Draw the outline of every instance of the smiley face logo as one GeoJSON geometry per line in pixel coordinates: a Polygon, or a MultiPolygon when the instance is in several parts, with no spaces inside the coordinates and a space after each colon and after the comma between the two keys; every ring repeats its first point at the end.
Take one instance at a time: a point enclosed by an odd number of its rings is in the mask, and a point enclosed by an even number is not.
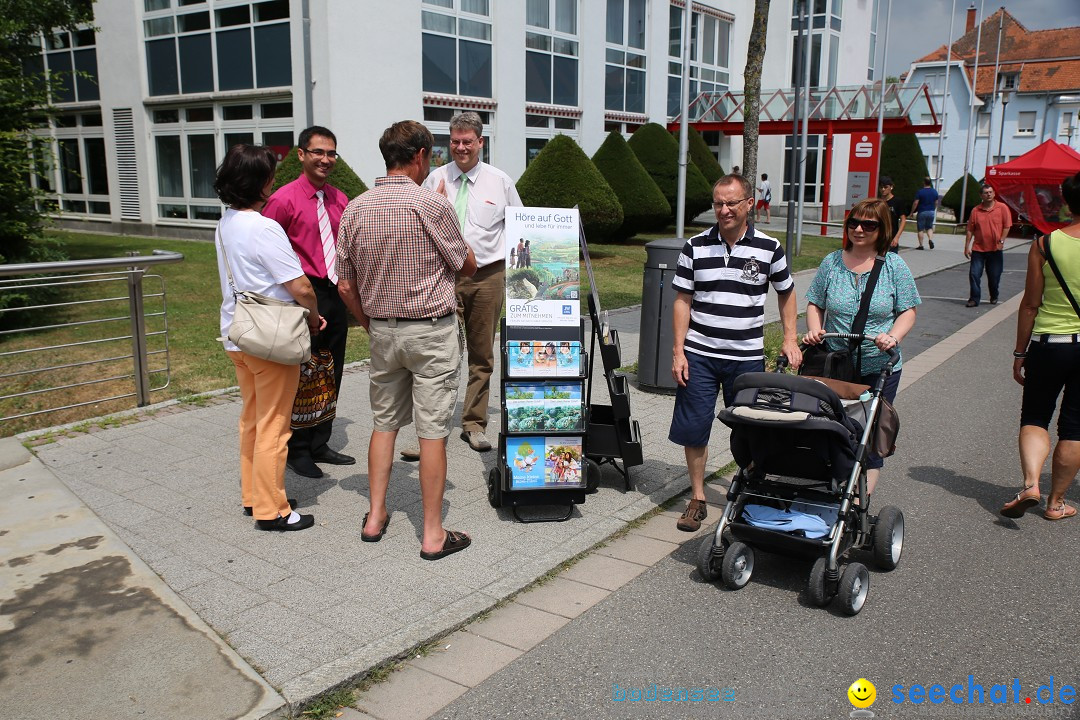
{"type": "Polygon", "coordinates": [[[848,699],[854,707],[862,709],[869,708],[874,702],[876,698],[876,688],[872,683],[864,678],[860,678],[851,685],[848,689],[848,699]]]}

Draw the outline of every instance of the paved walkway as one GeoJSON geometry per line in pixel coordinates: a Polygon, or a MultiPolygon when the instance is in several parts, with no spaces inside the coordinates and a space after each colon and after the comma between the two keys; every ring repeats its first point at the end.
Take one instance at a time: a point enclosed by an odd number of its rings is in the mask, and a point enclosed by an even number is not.
{"type": "MultiPolygon", "coordinates": [[[[631,471],[635,489],[624,492],[621,477],[606,467],[600,491],[577,508],[569,522],[526,525],[514,522],[509,511],[489,508],[484,480],[496,453],[475,454],[451,433],[445,523],[473,534],[474,547],[434,564],[419,559],[420,500],[416,463],[394,463],[389,501],[393,517],[386,537],[377,545],[359,542],[359,521],[368,506],[365,460],[370,424],[367,408],[367,375],[364,367],[351,367],[344,379],[334,445],[360,457],[360,466],[330,467],[327,477],[314,481],[288,474],[287,486],[304,511],[316,514],[317,527],[299,534],[258,533],[240,512],[235,428],[240,408],[236,394],[226,394],[197,405],[167,404],[138,413],[132,423],[65,435],[34,447],[38,461],[51,471],[189,606],[291,703],[301,703],[476,618],[565,562],[586,551],[688,487],[682,451],[666,440],[673,398],[631,390],[633,416],[640,422],[647,463],[631,471]]],[[[917,277],[963,262],[959,238],[941,238],[935,251],[903,253],[917,277]]],[[[625,364],[637,358],[639,309],[612,312],[611,323],[620,330],[625,364]]],[[[712,437],[710,468],[728,462],[727,432],[719,427],[712,437]]],[[[15,594],[8,577],[0,574],[0,600],[15,594]]],[[[797,276],[800,304],[812,273],[797,276]]],[[[231,711],[196,713],[200,718],[236,717],[231,711]]],[[[600,382],[596,401],[604,401],[600,382]]]]}

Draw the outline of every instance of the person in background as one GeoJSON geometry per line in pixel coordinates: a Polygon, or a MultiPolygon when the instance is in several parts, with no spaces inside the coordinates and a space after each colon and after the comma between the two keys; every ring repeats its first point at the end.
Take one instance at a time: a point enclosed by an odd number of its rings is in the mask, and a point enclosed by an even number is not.
{"type": "MultiPolygon", "coordinates": [[[[806,294],[807,304],[805,344],[814,345],[821,343],[825,332],[850,333],[871,271],[878,255],[885,255],[885,260],[871,298],[864,334],[874,336],[874,341],[861,343],[861,384],[873,385],[888,359],[887,350],[897,348],[915,323],[917,307],[921,301],[912,273],[899,254],[888,252],[891,236],[891,216],[885,200],[871,198],[859,202],[851,210],[844,226],[843,249],[832,252],[823,259],[806,294]]],[[[883,397],[891,403],[895,400],[902,370],[902,357],[883,386],[883,397]]],[[[871,452],[867,467],[867,492],[873,493],[884,459],[871,452]]],[[[826,342],[830,350],[843,350],[847,341],[830,337],[826,342]]]]}
{"type": "Polygon", "coordinates": [[[1063,500],[1080,468],[1080,316],[1046,260],[1046,243],[1065,284],[1076,301],[1080,300],[1080,173],[1065,180],[1062,186],[1062,195],[1074,218],[1074,223],[1033,242],[1029,251],[1025,289],[1018,315],[1012,377],[1023,387],[1019,440],[1019,454],[1024,486],[1016,496],[1000,509],[1004,517],[1018,518],[1040,502],[1040,474],[1052,449],[1048,429],[1060,395],[1061,405],[1058,420],[1058,441],[1053,451],[1050,488],[1043,517],[1053,521],[1074,517],[1077,509],[1063,500]]]}
{"type": "Polygon", "coordinates": [[[770,223],[771,219],[770,207],[772,195],[771,190],[771,185],[768,179],[768,174],[764,173],[761,176],[761,181],[758,185],[758,199],[755,210],[755,219],[759,219],[761,211],[764,210],[765,216],[765,224],[770,223]]]}
{"type": "MultiPolygon", "coordinates": [[[[319,339],[322,345],[330,350],[334,361],[335,391],[339,393],[343,375],[348,325],[347,312],[338,292],[335,264],[337,233],[342,213],[347,203],[346,195],[328,182],[337,161],[336,136],[326,127],[314,126],[303,130],[298,139],[298,155],[303,171],[297,179],[282,186],[270,197],[262,211],[263,215],[276,221],[285,231],[317,296],[320,311],[328,326],[319,339]]],[[[352,465],[356,458],[331,449],[328,444],[333,431],[333,417],[314,426],[295,430],[289,441],[288,467],[298,474],[310,478],[322,477],[323,473],[316,463],[352,465]]]]}
{"type": "Polygon", "coordinates": [[[285,491],[285,469],[293,403],[298,387],[301,366],[280,364],[244,353],[227,338],[236,305],[226,266],[227,261],[236,289],[260,293],[284,301],[294,301],[309,310],[307,321],[312,335],[325,328],[326,323],[319,313],[315,293],[288,238],[278,223],[259,214],[273,185],[276,162],[273,152],[266,147],[238,144],[231,147],[217,173],[214,188],[221,201],[228,206],[217,227],[218,267],[222,296],[220,326],[224,347],[235,369],[242,400],[239,428],[242,505],[246,514],[254,516],[258,529],[273,531],[299,531],[313,526],[314,516],[297,514],[285,491]]]}
{"type": "Polygon", "coordinates": [[[977,307],[981,299],[981,280],[984,267],[987,275],[990,304],[996,304],[998,300],[1000,279],[1003,271],[1003,254],[1004,240],[1012,224],[1012,215],[1008,207],[995,199],[995,190],[989,185],[983,184],[980,191],[981,203],[973,208],[968,220],[964,251],[965,257],[970,259],[969,279],[970,283],[970,292],[966,307],[977,307]]]}
{"type": "Polygon", "coordinates": [[[923,239],[924,232],[928,239],[929,247],[932,251],[935,247],[933,239],[936,212],[940,197],[936,190],[932,186],[932,179],[925,176],[923,183],[923,187],[917,191],[910,215],[916,215],[918,243],[917,250],[924,250],[923,239]]]}
{"type": "Polygon", "coordinates": [[[888,176],[882,176],[879,183],[879,198],[886,203],[889,209],[892,222],[892,238],[889,248],[889,252],[900,252],[899,239],[906,225],[907,217],[906,205],[897,197],[893,193],[894,188],[892,179],[888,176]]]}

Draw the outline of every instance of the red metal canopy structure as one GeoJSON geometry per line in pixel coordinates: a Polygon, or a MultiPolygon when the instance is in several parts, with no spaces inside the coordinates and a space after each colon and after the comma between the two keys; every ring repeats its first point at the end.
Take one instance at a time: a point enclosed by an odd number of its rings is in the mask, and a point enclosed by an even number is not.
{"type": "MultiPolygon", "coordinates": [[[[825,136],[825,151],[823,167],[822,222],[828,221],[829,194],[834,135],[877,131],[879,114],[884,104],[883,134],[940,133],[941,125],[926,85],[906,85],[895,83],[886,85],[883,94],[881,84],[809,89],[808,134],[825,136]],[[929,117],[932,122],[924,123],[923,117],[929,117]]],[[[688,123],[699,131],[720,131],[727,135],[743,135],[745,94],[740,91],[703,92],[688,107],[688,123]]],[[[792,133],[796,103],[802,102],[803,96],[790,89],[762,91],[759,118],[759,135],[788,135],[792,133]]],[[[668,124],[670,130],[678,129],[681,119],[680,115],[668,124]]]]}
{"type": "Polygon", "coordinates": [[[1061,195],[1061,184],[1064,179],[1080,172],[1080,154],[1071,148],[1048,139],[1041,145],[1011,161],[986,168],[986,182],[993,187],[998,198],[1019,215],[1025,218],[1041,232],[1048,233],[1072,223],[1073,218],[1061,195]]]}

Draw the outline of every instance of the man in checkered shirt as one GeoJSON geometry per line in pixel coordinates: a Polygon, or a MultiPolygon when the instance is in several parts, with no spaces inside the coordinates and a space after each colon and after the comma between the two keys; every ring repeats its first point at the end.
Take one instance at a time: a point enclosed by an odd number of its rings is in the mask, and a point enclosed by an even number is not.
{"type": "Polygon", "coordinates": [[[370,335],[371,358],[369,392],[374,424],[369,445],[368,462],[371,508],[364,519],[361,540],[379,542],[389,523],[386,496],[398,429],[415,421],[420,446],[420,480],[424,518],[421,557],[433,561],[469,547],[469,535],[442,528],[442,505],[446,476],[446,439],[450,432],[459,382],[461,344],[456,317],[455,283],[458,275],[471,276],[476,272],[476,258],[462,236],[455,209],[444,196],[420,186],[429,173],[433,137],[426,127],[416,121],[401,121],[386,130],[379,142],[388,174],[376,180],[374,188],[352,200],[342,216],[338,242],[339,291],[345,304],[370,335]]]}

